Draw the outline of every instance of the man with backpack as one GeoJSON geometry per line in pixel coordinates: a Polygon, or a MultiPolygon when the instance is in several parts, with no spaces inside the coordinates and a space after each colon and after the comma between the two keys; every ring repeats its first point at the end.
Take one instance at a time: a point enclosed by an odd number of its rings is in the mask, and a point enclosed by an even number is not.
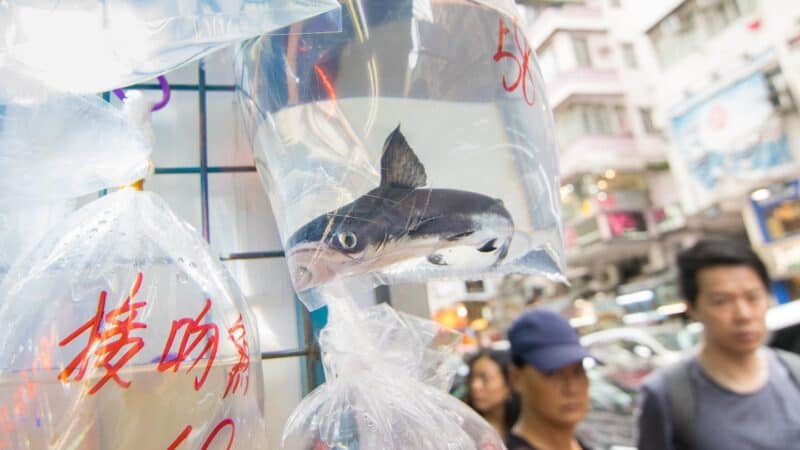
{"type": "Polygon", "coordinates": [[[673,366],[656,372],[645,381],[640,396],[638,449],[643,450],[675,450],[688,449],[707,450],[768,449],[783,450],[800,447],[800,359],[797,355],[766,348],[763,344],[767,334],[765,319],[770,303],[770,281],[764,264],[749,246],[737,241],[715,239],[701,241],[678,257],[679,281],[691,317],[704,325],[704,340],[697,354],[673,366]]]}

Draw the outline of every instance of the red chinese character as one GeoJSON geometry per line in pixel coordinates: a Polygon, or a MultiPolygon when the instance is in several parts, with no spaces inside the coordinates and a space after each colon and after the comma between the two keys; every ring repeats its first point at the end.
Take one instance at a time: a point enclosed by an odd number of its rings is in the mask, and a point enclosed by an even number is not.
{"type": "MultiPolygon", "coordinates": [[[[212,443],[216,440],[218,434],[226,427],[230,427],[230,434],[228,443],[226,449],[230,450],[234,441],[235,433],[235,425],[232,419],[228,418],[223,420],[218,424],[216,426],[207,437],[201,448],[203,450],[207,450],[212,443]]],[[[180,445],[186,440],[192,431],[192,425],[187,425],[178,437],[168,446],[167,450],[177,450],[180,445]]]]}
{"type": "Polygon", "coordinates": [[[230,450],[234,440],[235,434],[235,425],[232,419],[228,418],[220,422],[209,435],[203,445],[201,450],[207,450],[211,443],[216,439],[217,435],[221,432],[224,427],[230,427],[230,435],[228,443],[226,449],[230,450]]]}
{"type": "Polygon", "coordinates": [[[208,357],[205,369],[200,377],[195,377],[194,387],[196,391],[202,387],[212,367],[217,352],[219,337],[218,327],[215,323],[200,324],[211,307],[211,300],[207,298],[205,306],[196,318],[184,318],[172,321],[172,327],[160,361],[157,370],[161,372],[171,369],[175,372],[179,370],[181,363],[187,359],[201,342],[205,341],[205,345],[195,358],[187,373],[193,369],[203,358],[208,357]],[[176,335],[184,327],[177,356],[168,360],[176,335]]]}
{"type": "Polygon", "coordinates": [[[239,359],[231,369],[228,375],[228,383],[223,398],[224,398],[230,393],[235,393],[241,383],[245,383],[244,392],[246,395],[249,384],[249,346],[246,337],[246,333],[241,314],[240,314],[236,323],[228,331],[229,337],[236,347],[239,359]]]}
{"type": "Polygon", "coordinates": [[[78,372],[73,381],[82,381],[88,367],[90,359],[94,356],[95,360],[93,367],[105,369],[105,374],[89,391],[90,395],[95,393],[111,379],[124,388],[130,386],[130,381],[124,381],[118,376],[118,372],[144,345],[143,339],[139,337],[130,337],[129,333],[133,330],[147,328],[146,324],[134,321],[137,315],[137,310],[145,306],[147,302],[143,301],[131,304],[131,299],[136,296],[141,286],[143,275],[139,272],[129,295],[121,307],[112,310],[105,314],[105,329],[101,331],[105,308],[107,292],[103,290],[100,294],[96,313],[92,318],[71,334],[59,342],[59,346],[64,347],[87,330],[90,332],[87,344],[77,357],[71,361],[67,367],[59,373],[58,379],[64,384],[68,383],[69,379],[77,368],[78,372]],[[120,357],[113,361],[127,346],[127,349],[120,357]]]}
{"type": "Polygon", "coordinates": [[[186,439],[189,435],[191,433],[192,429],[191,425],[187,425],[177,438],[168,446],[167,450],[176,450],[186,439]]]}
{"type": "Polygon", "coordinates": [[[330,450],[330,447],[326,445],[323,441],[322,441],[318,439],[314,442],[312,449],[313,450],[330,450]]]}
{"type": "Polygon", "coordinates": [[[498,62],[503,59],[509,58],[516,64],[517,74],[513,82],[510,85],[504,75],[502,79],[502,86],[508,92],[512,92],[522,85],[523,97],[527,104],[532,105],[535,103],[535,92],[533,86],[534,81],[533,76],[530,70],[530,63],[532,52],[523,35],[521,40],[518,24],[515,18],[514,24],[514,39],[517,55],[505,49],[505,39],[511,30],[506,26],[501,18],[499,22],[498,44],[496,52],[493,57],[494,62],[498,62]],[[528,85],[529,81],[531,93],[527,93],[529,89],[528,85]]]}

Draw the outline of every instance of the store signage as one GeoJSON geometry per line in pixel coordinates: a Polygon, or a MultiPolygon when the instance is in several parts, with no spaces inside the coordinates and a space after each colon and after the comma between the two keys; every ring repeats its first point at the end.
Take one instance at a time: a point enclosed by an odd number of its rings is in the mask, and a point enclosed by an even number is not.
{"type": "Polygon", "coordinates": [[[647,233],[647,225],[645,216],[642,211],[622,211],[618,212],[610,212],[605,215],[608,222],[611,237],[637,238],[646,237],[647,233]]]}
{"type": "Polygon", "coordinates": [[[751,202],[764,239],[767,242],[784,239],[789,236],[800,234],[800,180],[793,180],[788,182],[760,189],[757,193],[764,194],[756,198],[756,194],[751,195],[751,202]]]}

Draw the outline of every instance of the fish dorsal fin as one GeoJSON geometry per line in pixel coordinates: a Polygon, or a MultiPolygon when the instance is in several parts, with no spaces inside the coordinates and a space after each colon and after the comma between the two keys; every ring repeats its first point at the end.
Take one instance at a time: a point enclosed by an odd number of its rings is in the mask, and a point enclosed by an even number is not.
{"type": "Polygon", "coordinates": [[[425,186],[427,183],[427,176],[423,165],[408,144],[398,126],[387,138],[384,145],[381,161],[381,187],[400,187],[412,189],[425,186]]]}

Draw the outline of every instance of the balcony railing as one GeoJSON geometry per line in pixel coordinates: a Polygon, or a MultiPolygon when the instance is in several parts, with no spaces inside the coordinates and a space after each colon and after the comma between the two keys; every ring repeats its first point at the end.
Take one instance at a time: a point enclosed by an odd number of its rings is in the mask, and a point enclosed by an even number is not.
{"type": "Polygon", "coordinates": [[[558,30],[597,31],[607,31],[608,25],[604,18],[601,10],[587,7],[577,6],[572,7],[554,8],[545,9],[528,27],[528,35],[532,48],[539,49],[550,37],[554,33],[558,30]]]}
{"type": "Polygon", "coordinates": [[[576,95],[597,96],[624,95],[625,87],[616,69],[578,68],[556,74],[551,81],[547,83],[546,90],[550,105],[554,109],[571,97],[576,95]]]}
{"type": "Polygon", "coordinates": [[[600,135],[586,135],[578,138],[562,147],[560,154],[560,170],[562,178],[566,179],[584,173],[600,173],[609,169],[613,169],[617,171],[631,171],[644,170],[647,161],[641,156],[633,136],[627,135],[606,136],[600,135]]]}

